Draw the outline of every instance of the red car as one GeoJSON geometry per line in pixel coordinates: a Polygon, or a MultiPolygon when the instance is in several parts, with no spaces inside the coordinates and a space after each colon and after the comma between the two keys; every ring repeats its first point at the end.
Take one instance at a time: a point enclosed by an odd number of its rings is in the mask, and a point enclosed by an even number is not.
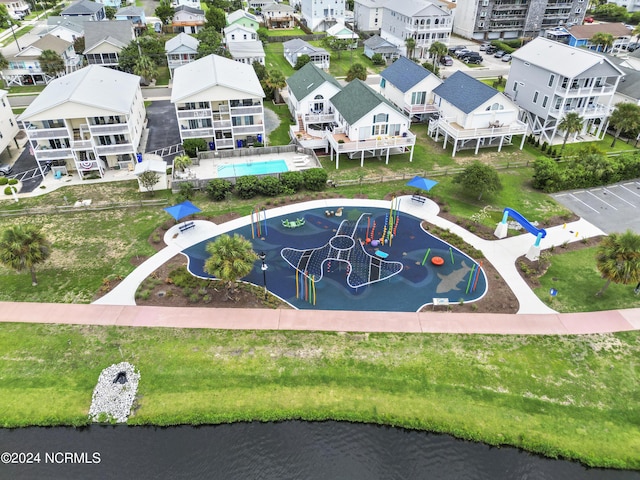
{"type": "Polygon", "coordinates": [[[584,23],[589,23],[589,24],[594,22],[594,18],[592,17],[587,17],[584,19],[584,23]]]}

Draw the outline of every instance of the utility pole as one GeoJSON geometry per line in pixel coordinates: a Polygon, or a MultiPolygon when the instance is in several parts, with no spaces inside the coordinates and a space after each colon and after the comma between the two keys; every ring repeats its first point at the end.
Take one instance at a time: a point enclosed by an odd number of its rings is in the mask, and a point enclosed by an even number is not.
{"type": "Polygon", "coordinates": [[[18,40],[13,27],[14,27],[14,24],[13,19],[10,19],[10,28],[14,38],[16,44],[19,52],[21,51],[21,48],[18,42],[18,40]]]}

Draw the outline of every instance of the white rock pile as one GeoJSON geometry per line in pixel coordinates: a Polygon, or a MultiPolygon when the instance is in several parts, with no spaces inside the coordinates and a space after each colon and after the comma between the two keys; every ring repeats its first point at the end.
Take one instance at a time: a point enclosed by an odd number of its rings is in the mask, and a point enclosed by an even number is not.
{"type": "Polygon", "coordinates": [[[126,422],[130,414],[133,403],[136,396],[140,374],[136,372],[134,366],[127,362],[123,362],[118,364],[114,364],[104,369],[101,373],[93,393],[92,402],[89,412],[89,418],[93,421],[115,421],[119,423],[126,422]],[[121,371],[126,377],[126,382],[121,374],[121,371]]]}

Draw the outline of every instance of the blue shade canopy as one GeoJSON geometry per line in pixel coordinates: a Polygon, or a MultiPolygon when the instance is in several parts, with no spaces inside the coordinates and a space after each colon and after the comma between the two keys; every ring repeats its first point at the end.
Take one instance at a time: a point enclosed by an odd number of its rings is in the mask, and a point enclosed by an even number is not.
{"type": "Polygon", "coordinates": [[[164,208],[164,210],[168,212],[177,221],[189,215],[202,211],[196,206],[189,201],[185,201],[179,204],[164,208]]]}
{"type": "Polygon", "coordinates": [[[416,176],[405,185],[414,187],[423,190],[428,191],[439,182],[419,176],[416,176]]]}

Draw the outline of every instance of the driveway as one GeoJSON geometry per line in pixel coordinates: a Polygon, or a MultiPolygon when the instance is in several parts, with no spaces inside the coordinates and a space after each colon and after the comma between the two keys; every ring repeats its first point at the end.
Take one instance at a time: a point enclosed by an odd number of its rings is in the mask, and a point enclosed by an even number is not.
{"type": "MultiPolygon", "coordinates": [[[[145,151],[149,152],[173,145],[181,143],[180,135],[174,106],[167,100],[161,100],[157,101],[153,101],[146,109],[148,121],[147,125],[148,131],[148,136],[145,151]]],[[[165,160],[170,160],[166,157],[165,160]]]]}
{"type": "Polygon", "coordinates": [[[551,195],[557,201],[602,230],[607,233],[620,232],[630,229],[636,233],[640,234],[640,179],[622,182],[604,187],[562,192],[551,195]]]}

